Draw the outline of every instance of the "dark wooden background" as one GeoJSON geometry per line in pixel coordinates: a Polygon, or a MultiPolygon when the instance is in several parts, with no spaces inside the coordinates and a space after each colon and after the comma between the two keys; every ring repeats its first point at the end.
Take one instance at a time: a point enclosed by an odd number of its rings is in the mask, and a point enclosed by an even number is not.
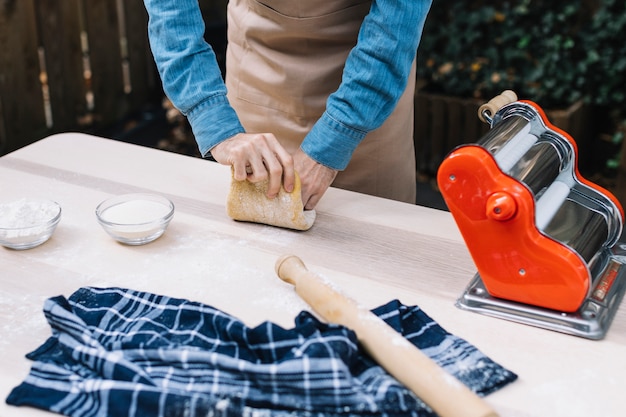
{"type": "Polygon", "coordinates": [[[141,0],[43,0],[5,0],[0,2],[0,101],[0,154],[11,151],[53,133],[97,128],[113,123],[161,94],[160,82],[151,57],[146,34],[147,15],[141,0]]]}

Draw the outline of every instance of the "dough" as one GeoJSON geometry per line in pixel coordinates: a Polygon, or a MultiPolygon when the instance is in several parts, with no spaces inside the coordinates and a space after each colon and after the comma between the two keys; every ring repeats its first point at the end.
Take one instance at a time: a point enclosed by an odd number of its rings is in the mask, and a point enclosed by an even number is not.
{"type": "Polygon", "coordinates": [[[316,216],[315,210],[304,210],[301,194],[301,185],[299,177],[296,172],[294,190],[290,193],[286,192],[282,186],[277,196],[273,199],[269,199],[266,195],[268,184],[268,180],[257,183],[253,183],[246,180],[240,181],[231,178],[231,184],[226,204],[227,215],[235,220],[252,222],[298,230],[307,230],[312,227],[316,216]]]}

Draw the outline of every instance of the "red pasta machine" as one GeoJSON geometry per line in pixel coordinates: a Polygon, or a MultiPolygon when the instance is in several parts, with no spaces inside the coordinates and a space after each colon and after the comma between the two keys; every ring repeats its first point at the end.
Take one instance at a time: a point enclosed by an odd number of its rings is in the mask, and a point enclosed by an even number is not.
{"type": "Polygon", "coordinates": [[[479,108],[479,117],[490,125],[490,129],[477,143],[458,146],[446,157],[438,169],[437,182],[443,197],[461,233],[477,269],[477,273],[456,303],[459,308],[592,339],[600,339],[604,337],[623,297],[626,286],[623,267],[626,262],[626,245],[619,243],[624,221],[624,211],[618,200],[608,191],[580,176],[577,165],[577,144],[567,133],[552,125],[539,105],[529,101],[518,101],[514,92],[507,91],[479,108]]]}

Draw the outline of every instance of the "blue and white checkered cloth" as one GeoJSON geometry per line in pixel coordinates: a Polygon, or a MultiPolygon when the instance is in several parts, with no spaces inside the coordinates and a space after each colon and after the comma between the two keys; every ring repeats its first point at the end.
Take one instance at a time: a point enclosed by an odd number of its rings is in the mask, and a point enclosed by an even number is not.
{"type": "MultiPolygon", "coordinates": [[[[382,369],[360,348],[354,333],[342,326],[325,324],[306,311],[296,317],[294,329],[285,329],[268,321],[252,329],[226,313],[204,304],[147,293],[118,288],[81,288],[67,299],[61,296],[47,299],[43,310],[52,329],[52,336],[38,349],[26,356],[35,362],[27,378],[12,391],[6,400],[8,404],[31,406],[73,417],[94,416],[252,416],[256,417],[317,416],[434,416],[433,412],[412,393],[382,369]]],[[[517,376],[489,359],[469,343],[445,331],[417,307],[408,307],[395,300],[373,311],[449,372],[480,395],[486,395],[515,380],[517,376]]]]}

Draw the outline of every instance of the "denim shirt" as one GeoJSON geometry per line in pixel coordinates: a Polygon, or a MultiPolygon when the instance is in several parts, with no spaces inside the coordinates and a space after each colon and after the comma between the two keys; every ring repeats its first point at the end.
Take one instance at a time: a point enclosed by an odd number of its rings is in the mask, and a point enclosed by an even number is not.
{"type": "MultiPolygon", "coordinates": [[[[342,81],[337,91],[330,95],[324,113],[304,139],[301,148],[309,157],[330,168],[342,170],[346,167],[354,151],[367,133],[381,126],[392,112],[405,88],[426,19],[432,0],[373,0],[370,11],[362,23],[356,45],[349,54],[345,64],[342,81]]],[[[149,15],[148,33],[152,51],[166,94],[175,106],[188,118],[201,153],[206,156],[211,148],[234,135],[245,131],[237,115],[226,98],[226,88],[213,50],[204,40],[204,24],[197,0],[143,0],[149,15]]]]}

